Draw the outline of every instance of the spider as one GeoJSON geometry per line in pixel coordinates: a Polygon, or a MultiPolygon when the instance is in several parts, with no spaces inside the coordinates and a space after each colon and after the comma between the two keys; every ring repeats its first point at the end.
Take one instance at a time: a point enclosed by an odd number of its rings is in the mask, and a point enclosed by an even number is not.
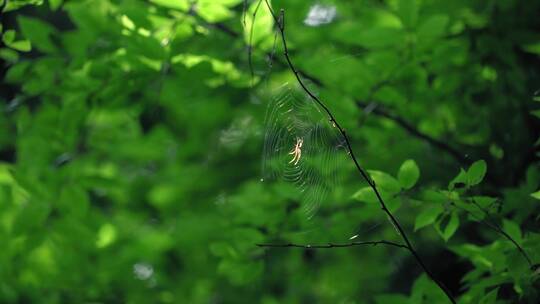
{"type": "Polygon", "coordinates": [[[303,139],[297,137],[295,147],[287,154],[293,155],[293,157],[291,161],[288,162],[290,163],[294,163],[295,167],[299,161],[301,157],[302,153],[301,149],[303,144],[303,139]]]}

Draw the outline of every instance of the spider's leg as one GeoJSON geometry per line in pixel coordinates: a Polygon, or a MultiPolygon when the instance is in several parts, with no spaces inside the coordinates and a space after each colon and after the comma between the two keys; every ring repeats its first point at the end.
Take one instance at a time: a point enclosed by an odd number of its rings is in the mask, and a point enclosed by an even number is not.
{"type": "MultiPolygon", "coordinates": [[[[289,164],[295,162],[297,158],[297,154],[296,153],[291,161],[289,161],[289,164]]],[[[296,166],[296,163],[295,164],[296,166]]]]}
{"type": "Polygon", "coordinates": [[[296,166],[297,164],[300,160],[302,152],[301,149],[298,149],[298,153],[296,155],[297,158],[295,164],[296,166]]]}

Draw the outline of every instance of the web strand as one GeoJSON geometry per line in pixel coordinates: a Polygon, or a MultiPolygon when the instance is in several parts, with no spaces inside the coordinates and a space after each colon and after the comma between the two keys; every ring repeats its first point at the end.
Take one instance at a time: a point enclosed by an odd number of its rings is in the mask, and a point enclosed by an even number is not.
{"type": "Polygon", "coordinates": [[[267,180],[281,180],[293,184],[299,192],[303,211],[309,218],[313,216],[338,183],[338,167],[344,159],[343,146],[338,133],[328,123],[324,116],[313,102],[299,89],[288,84],[284,84],[269,102],[265,122],[265,129],[263,159],[263,178],[267,180]]]}

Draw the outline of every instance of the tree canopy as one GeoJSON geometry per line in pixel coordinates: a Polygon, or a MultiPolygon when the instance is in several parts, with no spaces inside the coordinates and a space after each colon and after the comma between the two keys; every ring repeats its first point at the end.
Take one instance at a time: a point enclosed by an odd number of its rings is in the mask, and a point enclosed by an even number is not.
{"type": "Polygon", "coordinates": [[[538,303],[540,299],[540,39],[540,1],[406,0],[317,1],[305,0],[3,0],[1,4],[0,191],[0,303],[404,303],[538,303]]]}

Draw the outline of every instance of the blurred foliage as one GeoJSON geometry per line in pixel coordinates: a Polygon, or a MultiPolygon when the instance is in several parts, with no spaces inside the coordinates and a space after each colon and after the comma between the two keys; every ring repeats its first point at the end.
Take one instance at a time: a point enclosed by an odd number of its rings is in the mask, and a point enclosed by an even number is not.
{"type": "MultiPolygon", "coordinates": [[[[0,303],[446,303],[445,295],[430,281],[406,250],[381,246],[315,250],[258,248],[255,243],[323,243],[356,240],[401,240],[350,162],[338,170],[342,180],[313,218],[307,219],[298,202],[298,191],[286,183],[259,180],[266,106],[277,86],[296,81],[287,66],[268,9],[257,1],[227,0],[48,0],[3,0],[1,22],[3,73],[0,98],[0,303]],[[253,78],[250,71],[248,48],[252,54],[253,78]]],[[[509,0],[384,0],[341,1],[275,0],[272,6],[284,9],[289,50],[302,75],[347,130],[361,164],[367,168],[428,266],[456,295],[460,303],[538,303],[540,296],[540,194],[539,141],[540,37],[540,2],[509,0]]]]}

